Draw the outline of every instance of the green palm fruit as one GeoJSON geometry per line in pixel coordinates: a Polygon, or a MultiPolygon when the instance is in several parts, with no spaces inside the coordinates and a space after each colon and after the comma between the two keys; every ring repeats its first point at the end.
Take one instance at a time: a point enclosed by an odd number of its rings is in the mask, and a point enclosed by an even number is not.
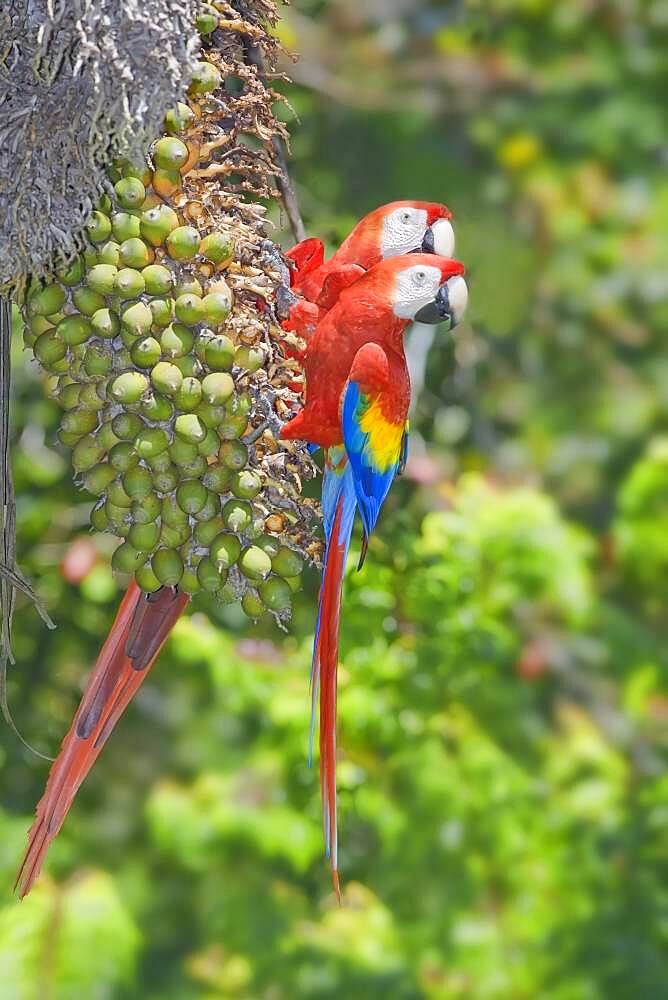
{"type": "Polygon", "coordinates": [[[193,569],[186,566],[183,575],[179,584],[181,590],[188,594],[193,595],[199,592],[202,588],[197,575],[196,569],[193,569]]]}
{"type": "Polygon", "coordinates": [[[120,478],[116,478],[109,485],[107,489],[107,497],[109,501],[118,507],[129,509],[133,499],[128,495],[120,478]]]}
{"type": "Polygon", "coordinates": [[[127,535],[127,528],[129,531],[129,526],[127,522],[128,516],[128,509],[116,505],[107,499],[104,505],[105,514],[115,533],[120,534],[127,535]]]}
{"type": "Polygon", "coordinates": [[[201,480],[207,468],[207,463],[204,457],[198,453],[193,459],[185,463],[179,468],[182,475],[188,478],[196,478],[201,480]]]}
{"type": "Polygon", "coordinates": [[[204,315],[203,301],[199,296],[189,293],[184,293],[175,300],[175,313],[177,318],[181,323],[189,325],[194,325],[201,321],[204,315]]]}
{"type": "Polygon", "coordinates": [[[201,373],[201,366],[197,359],[194,355],[190,354],[191,355],[185,355],[174,359],[173,362],[180,370],[184,378],[189,377],[198,377],[201,373]]]}
{"type": "Polygon", "coordinates": [[[215,264],[221,264],[232,259],[234,250],[233,246],[222,233],[214,232],[209,234],[201,240],[199,248],[200,255],[215,264]]]}
{"type": "Polygon", "coordinates": [[[284,579],[297,576],[303,571],[303,561],[299,554],[292,549],[282,544],[275,555],[273,555],[271,560],[273,572],[277,574],[284,579]]]}
{"type": "Polygon", "coordinates": [[[174,495],[164,497],[161,503],[161,517],[163,522],[169,526],[174,527],[181,527],[188,524],[188,516],[178,504],[174,495]]]}
{"type": "Polygon", "coordinates": [[[38,291],[34,296],[29,299],[28,306],[28,311],[29,315],[40,316],[48,316],[58,312],[62,307],[66,300],[66,294],[63,288],[57,284],[52,284],[46,286],[38,291]]]}
{"type": "Polygon", "coordinates": [[[207,466],[207,468],[202,477],[202,481],[206,488],[219,494],[226,492],[228,490],[231,474],[229,470],[218,464],[207,466]]]}
{"type": "Polygon", "coordinates": [[[265,354],[260,348],[243,345],[236,350],[234,359],[236,364],[240,367],[250,372],[255,372],[263,366],[265,361],[265,354]]]}
{"type": "Polygon", "coordinates": [[[111,371],[113,360],[111,352],[103,347],[96,345],[91,345],[87,350],[85,355],[83,364],[86,374],[92,378],[99,378],[105,376],[111,371]]]}
{"type": "Polygon", "coordinates": [[[116,277],[118,273],[118,268],[111,264],[96,264],[87,272],[86,279],[86,283],[91,290],[103,296],[110,296],[114,291],[116,277]]]}
{"type": "Polygon", "coordinates": [[[224,441],[220,446],[219,455],[220,461],[231,470],[238,471],[246,467],[249,458],[248,449],[244,443],[238,440],[224,441]]]}
{"type": "Polygon", "coordinates": [[[60,394],[60,401],[62,406],[66,409],[73,409],[77,407],[79,403],[82,388],[82,386],[76,383],[72,383],[64,386],[60,394]]]}
{"type": "Polygon", "coordinates": [[[136,209],[140,208],[146,197],[146,191],[144,185],[140,179],[135,177],[124,177],[115,184],[114,188],[119,203],[123,208],[130,209],[136,209]]]}
{"type": "Polygon", "coordinates": [[[264,605],[269,609],[276,612],[284,611],[290,608],[292,600],[292,592],[290,586],[283,580],[278,577],[272,577],[259,584],[258,590],[259,596],[264,605]]]}
{"type": "Polygon", "coordinates": [[[128,371],[116,377],[111,384],[110,389],[110,394],[115,401],[122,404],[128,404],[138,402],[147,390],[149,385],[148,380],[144,374],[136,371],[128,371]]]}
{"type": "Polygon", "coordinates": [[[234,391],[234,382],[231,376],[225,372],[213,372],[203,378],[201,385],[203,394],[205,401],[215,406],[223,405],[232,395],[234,391]]]}
{"type": "Polygon", "coordinates": [[[166,524],[162,524],[160,536],[160,545],[166,548],[174,549],[178,549],[189,541],[191,531],[190,527],[187,523],[184,525],[171,526],[166,524]]]}
{"type": "Polygon", "coordinates": [[[180,226],[170,232],[166,240],[166,246],[169,256],[176,260],[189,260],[195,256],[199,246],[200,238],[198,230],[190,226],[180,226]]]}
{"type": "Polygon", "coordinates": [[[160,525],[155,522],[142,524],[133,524],[130,528],[128,534],[128,542],[136,549],[140,551],[147,552],[153,551],[159,540],[160,536],[160,525]]]}
{"type": "Polygon", "coordinates": [[[211,491],[207,491],[207,498],[205,504],[199,511],[194,514],[195,520],[207,522],[220,515],[221,505],[220,497],[211,491]]]}
{"type": "Polygon", "coordinates": [[[203,4],[196,18],[196,25],[198,30],[201,35],[206,35],[210,34],[217,28],[219,21],[219,14],[215,8],[208,4],[203,4]]]}
{"type": "Polygon", "coordinates": [[[172,461],[178,466],[183,466],[193,461],[198,456],[197,446],[180,438],[175,438],[173,442],[169,445],[169,455],[172,461]]]}
{"type": "Polygon", "coordinates": [[[145,283],[142,274],[135,269],[126,267],[117,271],[114,282],[114,291],[118,294],[121,299],[129,299],[136,298],[145,292],[145,283]]]}
{"type": "Polygon", "coordinates": [[[223,508],[222,515],[226,525],[229,529],[235,532],[240,533],[246,530],[251,523],[253,518],[253,514],[251,506],[247,501],[232,499],[227,502],[223,508]]]}
{"type": "Polygon", "coordinates": [[[139,416],[133,413],[118,413],[112,420],[111,427],[116,437],[122,440],[134,440],[144,426],[143,422],[139,416]]]}
{"type": "Polygon", "coordinates": [[[208,429],[205,438],[197,444],[197,449],[200,455],[206,458],[211,458],[217,454],[220,442],[217,434],[212,429],[208,429]]]}
{"type": "Polygon", "coordinates": [[[150,468],[152,472],[161,472],[170,470],[172,467],[172,463],[168,451],[164,451],[148,459],[144,460],[150,468]]]}
{"type": "Polygon", "coordinates": [[[241,554],[241,544],[235,534],[224,532],[214,537],[209,546],[210,557],[217,566],[228,569],[238,561],[241,554]]]}
{"type": "Polygon", "coordinates": [[[187,412],[191,412],[196,409],[200,402],[202,397],[202,386],[198,379],[194,377],[185,377],[175,395],[175,402],[177,407],[181,410],[187,412]]]}
{"type": "Polygon", "coordinates": [[[155,389],[159,392],[168,395],[174,395],[180,387],[183,381],[183,377],[179,369],[174,365],[168,362],[161,361],[154,366],[151,372],[151,381],[155,389]]]}
{"type": "Polygon", "coordinates": [[[105,454],[105,449],[96,436],[92,434],[88,434],[81,438],[73,448],[72,457],[72,462],[74,467],[77,472],[83,472],[93,468],[101,462],[105,454]]]}
{"type": "Polygon", "coordinates": [[[134,548],[129,542],[125,541],[116,549],[112,557],[112,569],[117,572],[125,574],[135,573],[141,567],[144,562],[146,557],[144,553],[134,548]]]}
{"type": "Polygon", "coordinates": [[[125,212],[119,212],[112,216],[112,230],[114,238],[118,243],[122,243],[127,240],[139,237],[141,233],[140,224],[140,220],[136,215],[125,212]]]}
{"type": "Polygon", "coordinates": [[[105,298],[100,294],[87,287],[80,287],[74,291],[72,296],[74,304],[79,312],[91,317],[100,309],[106,306],[105,298]]]}
{"type": "Polygon", "coordinates": [[[135,439],[134,446],[138,455],[143,459],[149,461],[164,452],[168,448],[170,441],[169,434],[165,429],[157,427],[150,427],[142,430],[135,439]]]}
{"type": "Polygon", "coordinates": [[[139,499],[148,495],[153,490],[153,482],[151,474],[148,469],[141,465],[137,465],[126,472],[123,476],[122,481],[123,487],[126,493],[132,500],[139,499]]]}
{"type": "Polygon", "coordinates": [[[171,289],[173,280],[172,275],[168,268],[160,264],[150,264],[141,271],[145,282],[145,289],[147,294],[160,296],[168,293],[171,289]]]}
{"type": "Polygon", "coordinates": [[[192,443],[199,443],[205,439],[207,431],[205,426],[195,413],[185,413],[176,417],[174,426],[177,434],[186,441],[192,443]]]}
{"type": "Polygon", "coordinates": [[[264,605],[257,595],[250,590],[243,594],[241,605],[242,609],[247,616],[253,620],[257,620],[265,613],[266,609],[264,605]]]}
{"type": "Polygon", "coordinates": [[[177,470],[175,466],[171,465],[165,468],[153,469],[152,474],[152,479],[155,489],[160,493],[166,494],[172,492],[178,485],[180,478],[177,470]]]}
{"type": "Polygon", "coordinates": [[[160,516],[162,507],[162,503],[155,493],[151,492],[140,500],[134,500],[131,506],[130,511],[132,519],[135,524],[149,524],[157,520],[160,516]]]}
{"type": "Polygon", "coordinates": [[[197,569],[197,579],[203,589],[211,593],[215,593],[224,581],[223,574],[216,565],[210,558],[202,558],[198,564],[197,569]]]}
{"type": "Polygon", "coordinates": [[[154,162],[159,168],[168,169],[174,168],[178,169],[185,165],[189,157],[189,153],[188,148],[183,141],[175,137],[164,137],[157,141],[152,151],[152,157],[154,162]]]}
{"type": "Polygon", "coordinates": [[[172,549],[163,548],[158,550],[154,555],[151,561],[151,567],[156,577],[163,585],[176,586],[181,579],[184,570],[183,561],[179,553],[172,549]]]}
{"type": "Polygon", "coordinates": [[[78,255],[68,266],[63,269],[57,271],[57,279],[63,284],[69,287],[77,285],[82,281],[85,273],[85,264],[82,256],[78,255]]]}
{"type": "Polygon", "coordinates": [[[202,297],[203,293],[203,289],[199,280],[191,274],[181,276],[176,283],[174,293],[176,297],[186,294],[193,294],[202,297]]]}
{"type": "Polygon", "coordinates": [[[181,323],[172,323],[164,329],[160,338],[160,342],[163,356],[170,358],[178,358],[188,354],[193,349],[194,339],[192,332],[186,326],[181,323]]]}
{"type": "Polygon", "coordinates": [[[127,441],[123,441],[113,446],[109,452],[108,459],[110,465],[119,472],[124,473],[139,463],[139,456],[135,450],[133,444],[127,441]]]}
{"type": "Polygon", "coordinates": [[[147,335],[151,329],[153,318],[150,308],[143,302],[139,301],[123,308],[121,312],[121,321],[124,328],[135,337],[143,337],[147,335]]]}
{"type": "Polygon", "coordinates": [[[102,308],[95,312],[91,318],[91,327],[93,335],[103,339],[111,339],[119,333],[120,329],[120,322],[116,313],[106,308],[102,308]]]}
{"type": "Polygon", "coordinates": [[[202,401],[196,409],[196,415],[206,428],[215,429],[226,419],[227,415],[225,408],[221,406],[216,406],[202,401]]]}
{"type": "MultiPolygon", "coordinates": [[[[179,226],[179,219],[177,213],[167,205],[161,204],[148,209],[142,213],[139,223],[141,236],[155,247],[164,244],[170,233],[179,226]]],[[[171,272],[167,272],[170,277],[171,286],[171,272]]],[[[167,291],[169,287],[163,290],[167,291]]]]}
{"type": "Polygon", "coordinates": [[[104,504],[97,504],[92,510],[90,516],[90,522],[92,527],[99,532],[105,532],[109,530],[110,524],[109,518],[107,516],[104,508],[104,504]]]}
{"type": "Polygon", "coordinates": [[[178,504],[185,513],[190,514],[195,514],[203,508],[207,500],[208,494],[206,489],[200,481],[192,479],[184,481],[177,487],[176,494],[176,499],[178,504]]]}
{"type": "Polygon", "coordinates": [[[152,368],[160,360],[161,354],[161,350],[159,342],[153,337],[146,337],[141,340],[134,343],[130,349],[130,352],[133,363],[140,368],[152,368]]]}
{"type": "Polygon", "coordinates": [[[244,469],[234,474],[232,478],[230,488],[234,495],[239,498],[249,500],[254,498],[261,492],[262,486],[262,482],[259,476],[255,471],[248,469],[244,469]]]}
{"type": "Polygon", "coordinates": [[[154,573],[150,564],[147,564],[138,568],[135,572],[135,579],[139,587],[146,593],[153,593],[159,590],[163,585],[154,573]]]}
{"type": "Polygon", "coordinates": [[[208,548],[215,537],[226,528],[221,516],[217,515],[206,521],[198,521],[194,527],[193,536],[197,545],[208,548]]]}
{"type": "Polygon", "coordinates": [[[99,211],[94,211],[86,226],[86,233],[89,239],[93,243],[102,243],[107,241],[111,235],[112,231],[111,221],[107,215],[99,211]]]}
{"type": "Polygon", "coordinates": [[[207,293],[202,300],[203,316],[205,322],[215,327],[221,325],[227,318],[231,309],[231,294],[219,291],[207,293]]]}
{"type": "Polygon", "coordinates": [[[248,423],[246,415],[242,414],[240,415],[226,415],[225,419],[218,425],[219,436],[224,440],[233,440],[243,434],[248,423]]]}
{"type": "Polygon", "coordinates": [[[120,263],[124,267],[143,269],[152,263],[155,255],[153,250],[148,247],[140,237],[133,237],[125,240],[121,243],[119,250],[120,258],[120,263]]]}
{"type": "Polygon", "coordinates": [[[73,411],[69,411],[64,414],[61,421],[61,429],[67,433],[75,434],[82,436],[92,431],[98,425],[98,417],[97,413],[89,410],[78,409],[73,411]]]}
{"type": "Polygon", "coordinates": [[[57,329],[58,335],[67,345],[74,346],[84,343],[92,334],[92,326],[90,320],[86,317],[75,314],[66,317],[59,323],[57,329]]]}
{"type": "Polygon", "coordinates": [[[112,421],[105,421],[96,432],[96,437],[101,446],[104,448],[105,452],[109,451],[120,440],[113,430],[112,421]]]}
{"type": "Polygon", "coordinates": [[[97,258],[100,264],[118,266],[120,258],[120,248],[118,243],[111,239],[101,246],[98,251],[97,258]]]}
{"type": "Polygon", "coordinates": [[[255,581],[263,580],[268,576],[271,571],[272,565],[270,557],[259,546],[251,545],[242,552],[238,562],[239,568],[243,575],[249,579],[255,581]]]}
{"type": "MultiPolygon", "coordinates": [[[[149,304],[153,317],[153,324],[155,328],[162,329],[170,324],[172,320],[173,308],[173,304],[171,300],[167,299],[153,299],[149,304]]],[[[149,271],[150,267],[145,270],[149,271]]]]}
{"type": "Polygon", "coordinates": [[[191,95],[198,96],[215,91],[221,84],[222,80],[221,75],[217,68],[208,62],[201,61],[197,64],[193,74],[189,90],[191,95]]]}
{"type": "Polygon", "coordinates": [[[179,102],[176,107],[168,111],[165,117],[165,127],[166,131],[173,134],[185,131],[192,123],[195,117],[193,112],[186,104],[179,102]]]}

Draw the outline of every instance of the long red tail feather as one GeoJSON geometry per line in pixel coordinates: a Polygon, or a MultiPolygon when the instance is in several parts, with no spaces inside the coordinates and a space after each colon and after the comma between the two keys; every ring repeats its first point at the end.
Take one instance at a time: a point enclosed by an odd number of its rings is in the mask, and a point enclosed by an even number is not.
{"type": "Polygon", "coordinates": [[[21,898],[28,893],[38,876],[49,846],[59,832],[79,788],[92,767],[114,726],[147,675],[173,626],[188,602],[189,596],[166,586],[151,596],[144,594],[133,580],[123,599],[114,622],[89,679],[77,712],[49,774],[45,791],[37,807],[35,820],[28,835],[28,847],[15,882],[21,898]]]}
{"type": "Polygon", "coordinates": [[[316,644],[314,653],[315,681],[319,689],[319,729],[320,775],[325,840],[335,889],[339,897],[336,772],[336,754],[337,748],[336,733],[337,699],[338,644],[342,584],[348,547],[349,531],[341,539],[341,530],[344,513],[344,496],[338,500],[330,538],[321,589],[316,644]]]}

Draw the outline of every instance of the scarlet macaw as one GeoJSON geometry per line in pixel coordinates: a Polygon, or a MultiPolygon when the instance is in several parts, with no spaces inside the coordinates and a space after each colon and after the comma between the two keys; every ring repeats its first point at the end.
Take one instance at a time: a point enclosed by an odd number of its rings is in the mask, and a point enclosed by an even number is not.
{"type": "Polygon", "coordinates": [[[326,450],[322,500],[326,547],[314,643],[311,679],[312,712],[311,741],[314,733],[316,702],[319,696],[319,737],[321,788],[326,849],[336,890],[339,894],[336,801],[336,699],[339,625],[342,581],[355,515],[359,511],[363,528],[363,552],[401,461],[410,396],[410,381],[403,348],[403,333],[412,320],[430,323],[448,321],[452,329],[460,319],[468,299],[463,264],[432,254],[415,254],[382,261],[342,291],[309,340],[304,358],[306,380],[304,408],[281,429],[282,439],[303,439],[326,450]]]}
{"type": "Polygon", "coordinates": [[[444,204],[422,201],[408,200],[388,203],[370,212],[360,220],[329,261],[324,262],[324,243],[316,237],[303,240],[284,254],[294,264],[290,277],[292,291],[300,297],[283,326],[307,340],[324,314],[335,302],[340,291],[382,260],[416,251],[434,253],[450,259],[453,255],[455,242],[450,210],[444,204]]]}

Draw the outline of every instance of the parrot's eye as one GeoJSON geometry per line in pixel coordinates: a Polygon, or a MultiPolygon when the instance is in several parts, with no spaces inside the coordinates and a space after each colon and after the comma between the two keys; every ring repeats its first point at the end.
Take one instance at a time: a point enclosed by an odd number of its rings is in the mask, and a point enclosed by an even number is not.
{"type": "Polygon", "coordinates": [[[412,217],[410,212],[408,211],[404,211],[401,215],[401,219],[402,223],[407,224],[411,221],[412,217]]]}
{"type": "Polygon", "coordinates": [[[426,279],[426,272],[422,270],[418,270],[420,271],[415,272],[414,279],[417,284],[423,284],[426,279]]]}

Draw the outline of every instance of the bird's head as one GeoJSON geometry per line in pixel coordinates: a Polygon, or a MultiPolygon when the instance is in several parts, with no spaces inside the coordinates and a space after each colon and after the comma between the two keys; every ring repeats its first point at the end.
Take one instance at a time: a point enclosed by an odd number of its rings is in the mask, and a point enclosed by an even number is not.
{"type": "Polygon", "coordinates": [[[430,324],[446,323],[449,330],[453,329],[462,319],[468,300],[468,290],[464,277],[464,266],[458,261],[438,255],[425,253],[417,253],[404,258],[393,259],[377,266],[374,270],[387,270],[386,280],[391,284],[390,293],[394,313],[398,318],[430,324]]]}
{"type": "Polygon", "coordinates": [[[343,262],[358,263],[367,270],[380,261],[414,252],[434,253],[446,257],[452,257],[455,241],[450,210],[443,204],[421,201],[396,201],[377,208],[362,219],[344,242],[335,257],[343,262]]]}

